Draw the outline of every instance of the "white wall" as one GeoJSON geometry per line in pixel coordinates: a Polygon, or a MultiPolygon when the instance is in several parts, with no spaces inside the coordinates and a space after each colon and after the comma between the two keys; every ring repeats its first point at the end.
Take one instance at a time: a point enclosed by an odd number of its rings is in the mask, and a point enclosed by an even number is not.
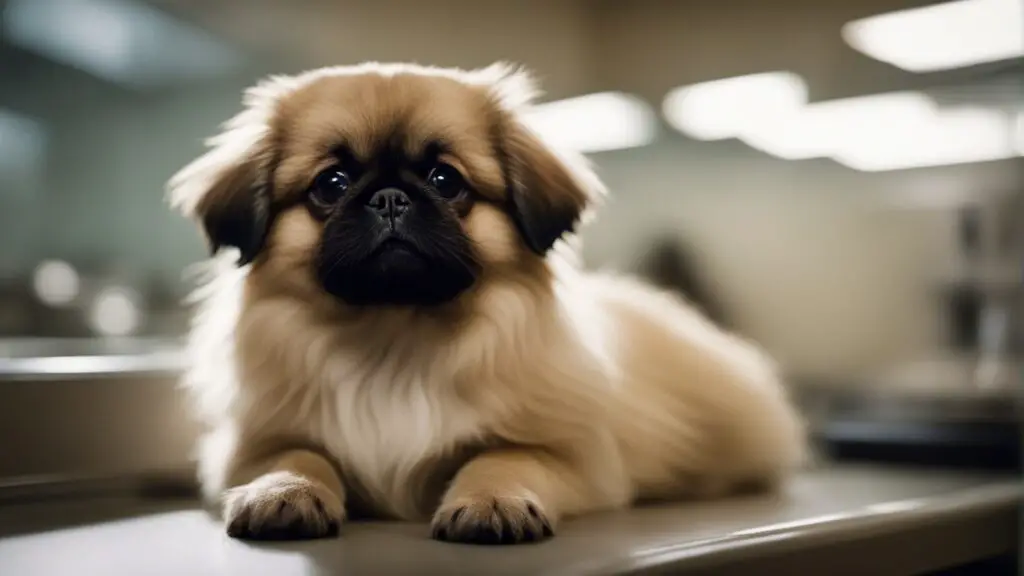
{"type": "Polygon", "coordinates": [[[670,138],[657,147],[599,157],[599,169],[614,193],[602,215],[585,233],[585,251],[589,264],[631,270],[649,242],[666,229],[691,244],[728,313],[734,316],[740,330],[765,344],[795,373],[839,379],[882,368],[887,364],[940,352],[942,330],[937,280],[955,256],[953,211],[894,208],[896,201],[921,188],[939,193],[938,183],[972,192],[1004,191],[1019,178],[1016,163],[880,174],[859,173],[825,161],[789,163],[770,159],[735,144],[699,145],[670,138]]]}

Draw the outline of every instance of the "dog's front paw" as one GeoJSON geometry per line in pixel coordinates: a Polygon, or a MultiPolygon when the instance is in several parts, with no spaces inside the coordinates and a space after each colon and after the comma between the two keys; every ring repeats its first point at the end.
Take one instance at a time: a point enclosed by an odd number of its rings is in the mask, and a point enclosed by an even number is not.
{"type": "Polygon", "coordinates": [[[318,538],[336,535],[344,514],[343,504],[337,496],[319,482],[288,472],[274,472],[260,477],[248,484],[228,490],[225,494],[223,511],[228,533],[231,537],[255,540],[289,540],[318,538]]]}
{"type": "Polygon", "coordinates": [[[542,540],[553,535],[552,524],[538,504],[527,497],[480,496],[455,499],[442,505],[435,515],[432,524],[432,537],[438,540],[453,542],[480,544],[512,544],[542,540]]]}

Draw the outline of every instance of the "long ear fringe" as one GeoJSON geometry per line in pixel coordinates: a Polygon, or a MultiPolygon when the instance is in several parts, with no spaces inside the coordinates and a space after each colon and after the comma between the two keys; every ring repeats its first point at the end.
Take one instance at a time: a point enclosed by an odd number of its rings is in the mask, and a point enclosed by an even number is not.
{"type": "Polygon", "coordinates": [[[470,72],[471,80],[486,87],[501,108],[510,111],[516,111],[532,104],[543,94],[533,73],[523,66],[508,62],[497,62],[487,67],[470,72]]]}
{"type": "Polygon", "coordinates": [[[606,188],[585,156],[573,150],[564,149],[548,141],[524,119],[523,114],[541,93],[531,72],[520,66],[502,62],[474,72],[473,77],[485,87],[498,109],[495,144],[504,158],[512,214],[527,246],[537,254],[546,254],[556,242],[574,234],[580,225],[591,218],[595,208],[601,204],[607,193],[606,188]]]}
{"type": "Polygon", "coordinates": [[[220,132],[204,141],[207,151],[181,169],[168,180],[165,197],[171,207],[200,224],[212,251],[227,246],[238,248],[242,254],[241,263],[250,262],[262,245],[268,219],[269,191],[265,171],[269,170],[267,154],[267,138],[274,109],[281,96],[295,87],[297,81],[291,77],[271,77],[246,90],[243,99],[244,109],[222,125],[220,132]]]}
{"type": "Polygon", "coordinates": [[[208,150],[203,154],[182,168],[170,178],[165,189],[167,201],[172,208],[191,218],[199,217],[196,210],[204,196],[227,171],[252,157],[269,131],[269,124],[276,104],[281,97],[301,84],[300,78],[286,76],[272,76],[259,82],[245,91],[243,97],[243,110],[222,124],[220,132],[206,139],[204,143],[208,150]]]}

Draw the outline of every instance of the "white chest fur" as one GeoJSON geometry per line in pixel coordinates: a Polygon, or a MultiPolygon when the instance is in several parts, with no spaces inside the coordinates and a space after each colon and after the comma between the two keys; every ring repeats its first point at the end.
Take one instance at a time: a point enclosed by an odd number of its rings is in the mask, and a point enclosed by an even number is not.
{"type": "Polygon", "coordinates": [[[384,361],[367,369],[340,354],[331,360],[327,375],[338,375],[324,385],[319,430],[320,441],[341,463],[343,470],[380,506],[390,508],[392,513],[405,517],[413,516],[417,505],[411,492],[410,480],[419,465],[449,453],[457,446],[483,435],[478,415],[453,393],[451,383],[421,367],[413,367],[393,361],[384,361]]]}

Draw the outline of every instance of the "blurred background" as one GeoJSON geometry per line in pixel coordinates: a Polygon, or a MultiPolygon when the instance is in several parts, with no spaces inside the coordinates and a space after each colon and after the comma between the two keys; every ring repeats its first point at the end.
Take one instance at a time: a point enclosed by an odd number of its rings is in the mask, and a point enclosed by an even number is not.
{"type": "Polygon", "coordinates": [[[528,119],[547,138],[589,153],[614,195],[597,221],[583,233],[587,265],[636,272],[690,297],[721,322],[760,342],[780,360],[822,438],[836,454],[889,452],[878,445],[947,447],[958,442],[999,463],[1019,452],[1015,397],[1024,332],[1020,269],[1024,202],[1024,9],[1020,0],[961,0],[941,3],[892,0],[247,0],[0,0],[0,439],[0,478],[106,476],[186,470],[194,432],[173,386],[188,318],[180,302],[189,289],[182,270],[206,256],[196,229],[164,206],[163,184],[174,171],[201,152],[201,141],[240,108],[240,91],[263,75],[372,60],[472,67],[509,59],[535,69],[547,93],[528,119]]]}

